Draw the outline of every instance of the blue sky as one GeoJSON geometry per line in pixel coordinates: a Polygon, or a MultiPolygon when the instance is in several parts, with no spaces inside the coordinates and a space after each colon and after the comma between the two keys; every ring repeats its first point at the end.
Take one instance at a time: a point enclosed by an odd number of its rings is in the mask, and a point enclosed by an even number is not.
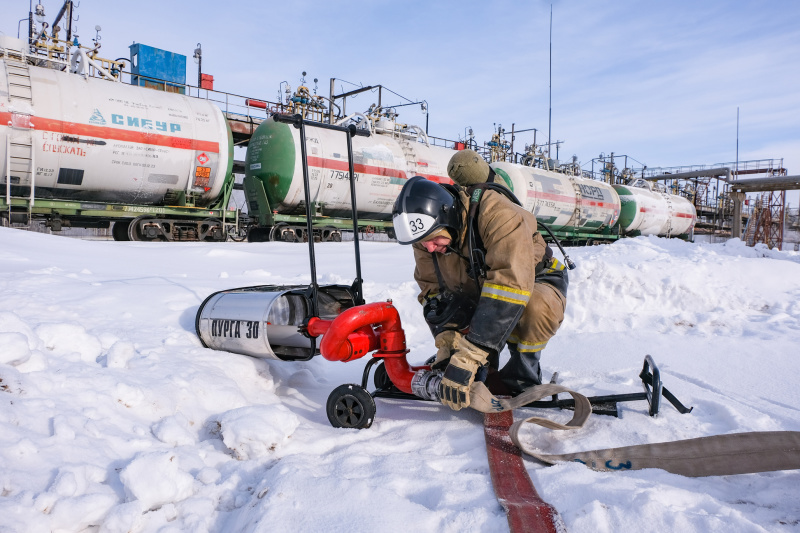
{"type": "MultiPolygon", "coordinates": [[[[366,85],[380,84],[414,101],[428,101],[430,134],[448,138],[464,137],[466,128],[472,127],[479,142],[488,141],[495,123],[509,129],[539,128],[538,141],[546,140],[548,125],[548,41],[550,1],[441,2],[365,0],[272,2],[268,1],[194,2],[81,0],[77,25],[82,42],[91,41],[96,23],[102,26],[103,57],[128,56],[128,45],[134,41],[189,55],[188,80],[196,80],[196,66],[190,59],[197,42],[203,43],[203,71],[215,76],[215,89],[275,101],[282,80],[296,87],[304,70],[308,84],[318,77],[320,94],[328,95],[330,77],[366,85]]],[[[728,162],[736,158],[736,111],[740,108],[739,159],[782,158],[791,175],[800,173],[800,1],[620,1],[560,0],[553,3],[552,137],[564,141],[559,153],[562,160],[576,155],[583,164],[602,153],[626,154],[651,167],[728,162]]],[[[1,0],[3,19],[0,30],[16,36],[17,20],[27,16],[28,2],[1,0]]],[[[415,106],[401,108],[401,121],[425,126],[425,115],[415,106]]],[[[348,110],[365,110],[376,96],[367,93],[348,103],[348,110]]],[[[57,12],[61,1],[44,1],[49,21],[57,12]]],[[[517,147],[532,140],[532,134],[517,136],[517,147]]],[[[384,103],[403,103],[403,99],[384,96],[384,103]]],[[[352,85],[337,83],[337,90],[352,90],[352,85]]],[[[796,192],[789,201],[797,206],[796,192]]]]}

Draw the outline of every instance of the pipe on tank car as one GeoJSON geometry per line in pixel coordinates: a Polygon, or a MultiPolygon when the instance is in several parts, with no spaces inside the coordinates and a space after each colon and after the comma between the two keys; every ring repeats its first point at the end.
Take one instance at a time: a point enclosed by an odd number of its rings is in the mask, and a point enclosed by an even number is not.
{"type": "Polygon", "coordinates": [[[356,112],[341,119],[337,121],[334,125],[339,126],[348,120],[358,116],[362,118],[366,123],[371,134],[375,134],[374,130],[373,125],[371,120],[363,114],[359,112],[356,112]]]}
{"type": "Polygon", "coordinates": [[[411,126],[407,126],[407,128],[415,131],[419,134],[418,135],[422,137],[424,141],[424,144],[429,147],[430,146],[428,136],[419,126],[413,125],[409,125],[411,126]]]}
{"type": "Polygon", "coordinates": [[[267,107],[267,103],[263,101],[252,99],[246,99],[245,101],[245,105],[248,106],[262,109],[266,109],[267,107]]]}

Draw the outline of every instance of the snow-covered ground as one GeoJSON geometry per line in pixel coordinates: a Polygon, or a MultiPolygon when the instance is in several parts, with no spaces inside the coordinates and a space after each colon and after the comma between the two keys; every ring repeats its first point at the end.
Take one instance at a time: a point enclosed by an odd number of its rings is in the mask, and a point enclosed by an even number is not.
{"type": "MultiPolygon", "coordinates": [[[[368,430],[333,429],[323,409],[330,390],[343,383],[359,381],[366,359],[336,364],[320,358],[301,363],[267,361],[203,348],[193,331],[198,304],[213,291],[257,284],[305,283],[309,280],[306,245],[277,243],[161,244],[78,240],[0,228],[0,532],[127,531],[506,531],[508,526],[490,481],[480,414],[470,411],[455,413],[435,404],[378,399],[376,423],[368,430]]],[[[589,395],[640,391],[637,374],[647,353],[656,358],[666,386],[695,411],[684,416],[665,403],[658,418],[649,418],[645,401],[622,404],[620,418],[594,416],[580,432],[531,431],[538,448],[554,453],[756,430],[800,430],[798,363],[800,339],[800,254],[745,247],[737,239],[723,244],[695,244],[655,238],[635,238],[604,246],[569,250],[579,269],[572,272],[566,321],[543,355],[545,375],[558,370],[562,384],[589,395]]],[[[529,459],[526,463],[539,493],[559,510],[570,532],[743,532],[800,530],[800,471],[689,479],[657,470],[599,473],[576,463],[545,467],[529,459]]],[[[362,243],[366,301],[393,300],[401,315],[414,364],[422,362],[435,351],[417,304],[410,248],[390,243],[362,243]]],[[[322,283],[350,283],[354,275],[352,243],[317,245],[318,271],[322,283]]],[[[548,416],[569,419],[569,412],[548,412],[548,416]]]]}

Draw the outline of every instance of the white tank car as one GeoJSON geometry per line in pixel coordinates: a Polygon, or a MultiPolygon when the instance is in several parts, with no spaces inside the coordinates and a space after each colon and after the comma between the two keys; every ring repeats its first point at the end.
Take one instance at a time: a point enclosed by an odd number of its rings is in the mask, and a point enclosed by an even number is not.
{"type": "Polygon", "coordinates": [[[0,61],[0,183],[5,184],[8,175],[15,195],[28,195],[32,184],[37,198],[145,204],[163,203],[166,193],[181,190],[199,195],[198,207],[210,204],[219,196],[232,165],[232,144],[229,127],[220,109],[210,102],[175,94],[29,65],[9,57],[0,61]],[[31,175],[31,166],[35,166],[35,175],[31,175]]]}
{"type": "MultiPolygon", "coordinates": [[[[356,136],[352,140],[358,216],[378,220],[389,220],[395,199],[408,178],[418,175],[439,183],[452,183],[447,174],[447,164],[455,151],[417,141],[418,137],[425,138],[424,132],[412,135],[395,133],[373,134],[368,137],[356,136]]],[[[287,124],[266,120],[257,128],[248,145],[245,163],[246,177],[259,179],[264,186],[271,208],[281,214],[305,214],[304,192],[299,130],[287,124]]],[[[345,133],[307,126],[305,131],[311,198],[318,214],[335,217],[349,217],[351,212],[347,143],[345,133]]],[[[384,124],[384,131],[393,132],[392,124],[384,124]]]]}
{"type": "Polygon", "coordinates": [[[652,185],[644,180],[639,179],[631,185],[613,185],[619,195],[622,207],[620,219],[620,223],[623,234],[670,236],[686,235],[690,233],[696,222],[696,210],[690,201],[685,198],[652,189],[652,185]]]}
{"type": "Polygon", "coordinates": [[[614,188],[603,182],[506,162],[495,162],[490,165],[500,177],[506,181],[525,208],[531,212],[554,231],[567,231],[585,233],[596,233],[615,225],[620,214],[620,199],[614,188]]]}

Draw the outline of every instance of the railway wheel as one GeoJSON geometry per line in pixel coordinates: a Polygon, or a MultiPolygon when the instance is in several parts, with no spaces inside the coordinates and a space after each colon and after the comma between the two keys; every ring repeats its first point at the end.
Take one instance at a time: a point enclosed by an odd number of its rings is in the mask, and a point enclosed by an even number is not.
{"type": "Polygon", "coordinates": [[[270,241],[279,241],[283,240],[284,229],[288,227],[287,223],[283,222],[276,224],[270,229],[268,239],[270,241]]]}
{"type": "Polygon", "coordinates": [[[362,429],[370,427],[375,417],[376,409],[374,399],[362,386],[354,384],[346,384],[338,387],[331,392],[327,401],[326,410],[329,421],[333,427],[362,429]]]}
{"type": "Polygon", "coordinates": [[[226,240],[227,234],[224,232],[222,224],[220,220],[215,218],[209,218],[203,220],[198,226],[198,233],[201,240],[213,242],[222,242],[226,240]]]}
{"type": "Polygon", "coordinates": [[[237,231],[236,226],[229,226],[228,233],[228,238],[234,242],[242,242],[247,239],[248,235],[248,230],[244,226],[240,226],[237,231]]]}
{"type": "Polygon", "coordinates": [[[113,222],[112,232],[112,236],[115,241],[130,241],[129,233],[129,229],[131,221],[130,219],[121,219],[113,222]]]}
{"type": "Polygon", "coordinates": [[[151,215],[142,215],[132,220],[128,229],[128,236],[130,241],[145,241],[166,240],[160,227],[157,223],[147,223],[148,220],[156,218],[151,215]]]}

